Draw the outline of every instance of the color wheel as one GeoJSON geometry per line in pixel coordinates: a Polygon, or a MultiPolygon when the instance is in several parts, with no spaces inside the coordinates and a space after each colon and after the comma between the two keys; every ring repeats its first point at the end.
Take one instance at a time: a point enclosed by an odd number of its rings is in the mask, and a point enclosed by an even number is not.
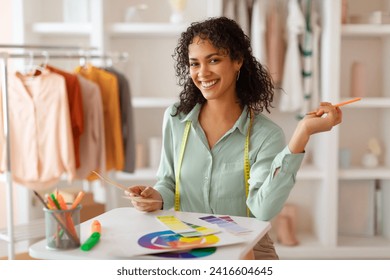
{"type": "Polygon", "coordinates": [[[173,249],[178,251],[169,252],[165,252],[153,254],[156,256],[168,258],[197,258],[209,256],[215,252],[217,248],[209,246],[217,243],[220,239],[215,235],[211,235],[196,237],[184,237],[172,231],[168,230],[166,231],[162,231],[150,233],[143,236],[138,240],[138,244],[143,247],[156,250],[160,250],[173,249]],[[196,247],[208,247],[206,248],[200,248],[190,249],[196,247]]]}

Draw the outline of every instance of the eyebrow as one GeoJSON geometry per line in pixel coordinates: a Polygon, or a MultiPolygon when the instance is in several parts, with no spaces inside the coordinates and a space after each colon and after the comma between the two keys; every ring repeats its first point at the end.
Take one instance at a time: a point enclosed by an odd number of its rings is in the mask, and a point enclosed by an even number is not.
{"type": "MultiPolygon", "coordinates": [[[[220,56],[220,53],[216,52],[217,53],[212,53],[206,56],[205,59],[207,59],[213,56],[220,56]]],[[[190,56],[189,60],[199,60],[196,58],[191,58],[190,56]]]]}

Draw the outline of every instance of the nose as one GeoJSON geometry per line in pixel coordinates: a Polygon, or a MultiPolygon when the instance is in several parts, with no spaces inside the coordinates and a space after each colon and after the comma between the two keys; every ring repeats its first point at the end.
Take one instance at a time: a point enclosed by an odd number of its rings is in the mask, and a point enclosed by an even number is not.
{"type": "Polygon", "coordinates": [[[205,64],[201,64],[199,68],[198,75],[198,77],[202,78],[203,77],[207,77],[211,73],[208,66],[205,64]]]}

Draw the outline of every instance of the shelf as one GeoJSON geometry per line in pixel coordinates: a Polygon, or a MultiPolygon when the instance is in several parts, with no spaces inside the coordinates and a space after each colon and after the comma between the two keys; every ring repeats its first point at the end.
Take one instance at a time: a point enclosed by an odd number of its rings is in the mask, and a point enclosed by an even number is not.
{"type": "Polygon", "coordinates": [[[339,171],[339,179],[350,180],[356,180],[376,179],[389,180],[390,178],[390,168],[388,167],[381,167],[369,169],[370,168],[361,168],[357,167],[359,168],[341,169],[339,171]]]}
{"type": "MultiPolygon", "coordinates": [[[[116,180],[124,180],[122,181],[131,180],[156,180],[157,169],[149,168],[141,168],[143,169],[138,169],[133,173],[129,173],[118,171],[112,172],[112,177],[116,180]]],[[[297,174],[297,179],[302,180],[319,180],[323,178],[323,173],[317,167],[310,165],[305,165],[300,168],[297,174]]],[[[60,176],[62,181],[67,181],[67,177],[65,173],[64,175],[60,176]]]]}
{"type": "Polygon", "coordinates": [[[343,247],[349,247],[370,248],[377,248],[386,247],[390,255],[390,240],[382,236],[376,236],[362,237],[352,236],[340,235],[338,238],[338,246],[343,247]]]}
{"type": "Polygon", "coordinates": [[[132,106],[135,108],[166,108],[178,101],[177,99],[173,98],[169,98],[149,97],[136,97],[132,98],[132,106]]]}
{"type": "MultiPolygon", "coordinates": [[[[362,97],[362,99],[358,102],[352,103],[347,106],[343,107],[343,109],[352,108],[390,108],[390,98],[388,97],[362,97]]],[[[347,100],[351,98],[344,98],[340,101],[342,102],[347,100]]]]}
{"type": "Polygon", "coordinates": [[[390,36],[390,24],[345,24],[347,25],[342,25],[342,36],[354,36],[371,37],[386,36],[390,36]]]}
{"type": "MultiPolygon", "coordinates": [[[[19,225],[15,225],[14,228],[14,242],[17,242],[25,240],[30,240],[40,238],[44,238],[45,236],[45,219],[38,219],[25,224],[19,225]]],[[[8,233],[6,229],[0,229],[0,240],[3,240],[9,242],[10,237],[9,239],[8,233]]]]}
{"type": "MultiPolygon", "coordinates": [[[[132,104],[134,108],[166,108],[178,101],[178,98],[150,97],[133,97],[132,104]]],[[[349,108],[390,108],[390,98],[383,98],[379,97],[375,98],[369,97],[363,97],[361,101],[349,104],[342,109],[349,108]]],[[[349,99],[351,98],[343,98],[341,102],[349,99]]]]}
{"type": "Polygon", "coordinates": [[[316,237],[312,234],[308,233],[298,233],[297,238],[300,244],[296,246],[287,246],[280,244],[277,240],[276,235],[272,237],[275,242],[275,248],[281,260],[282,259],[306,259],[308,255],[311,258],[319,258],[319,256],[324,256],[326,247],[322,246],[316,237]]]}
{"type": "Polygon", "coordinates": [[[355,246],[347,247],[335,247],[315,246],[311,247],[303,246],[289,247],[285,246],[285,247],[276,246],[276,250],[281,260],[290,260],[294,259],[299,260],[308,259],[328,259],[332,260],[341,259],[362,259],[366,260],[371,259],[390,259],[390,247],[386,246],[378,247],[357,247],[355,243],[355,246]]]}
{"type": "Polygon", "coordinates": [[[90,35],[90,34],[92,30],[92,25],[89,23],[71,23],[51,22],[39,22],[41,23],[37,23],[33,24],[32,28],[33,32],[40,34],[55,35],[90,35]]]}
{"type": "Polygon", "coordinates": [[[188,23],[179,24],[163,23],[114,23],[109,26],[107,30],[111,35],[123,35],[137,37],[148,37],[152,38],[159,37],[179,37],[180,33],[184,31],[188,25],[188,23]]]}
{"type": "Polygon", "coordinates": [[[302,180],[312,180],[323,179],[323,172],[316,167],[312,165],[302,165],[297,174],[297,179],[302,180]]]}
{"type": "Polygon", "coordinates": [[[134,180],[145,181],[156,180],[156,178],[157,170],[150,168],[146,168],[142,169],[137,169],[134,173],[130,173],[120,172],[121,171],[115,172],[115,173],[113,177],[116,180],[121,181],[134,180]]]}
{"type": "MultiPolygon", "coordinates": [[[[147,168],[143,168],[145,169],[139,169],[134,173],[115,172],[114,176],[116,180],[124,180],[122,181],[131,180],[156,180],[157,169],[147,168]]],[[[303,166],[300,170],[297,175],[297,178],[301,180],[321,179],[323,176],[322,172],[317,168],[313,166],[303,166]]]]}
{"type": "Polygon", "coordinates": [[[275,247],[280,259],[299,259],[297,260],[307,259],[309,255],[311,259],[390,259],[390,240],[383,237],[360,238],[362,237],[345,237],[343,236],[338,238],[339,244],[336,246],[327,246],[320,244],[318,240],[312,234],[302,233],[297,236],[300,244],[296,246],[284,246],[275,241],[275,247]]]}

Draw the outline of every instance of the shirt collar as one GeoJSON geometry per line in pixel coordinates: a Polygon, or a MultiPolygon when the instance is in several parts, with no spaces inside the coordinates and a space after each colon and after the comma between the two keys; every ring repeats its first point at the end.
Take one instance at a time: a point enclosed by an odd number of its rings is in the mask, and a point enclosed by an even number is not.
{"type": "Polygon", "coordinates": [[[246,135],[247,131],[250,121],[250,115],[248,112],[248,108],[249,107],[245,106],[240,116],[236,122],[233,127],[233,129],[236,128],[244,135],[246,135]]]}
{"type": "Polygon", "coordinates": [[[200,111],[202,105],[198,103],[194,106],[194,107],[182,120],[182,122],[190,121],[194,124],[197,124],[198,122],[199,115],[200,111]]]}
{"type": "MultiPolygon", "coordinates": [[[[249,107],[245,106],[240,116],[236,122],[231,129],[231,131],[233,131],[237,128],[243,135],[246,135],[250,120],[250,118],[248,112],[248,108],[249,107]]],[[[194,126],[198,125],[198,121],[200,110],[202,105],[200,104],[196,104],[192,110],[181,120],[182,122],[191,121],[194,126]]]]}

